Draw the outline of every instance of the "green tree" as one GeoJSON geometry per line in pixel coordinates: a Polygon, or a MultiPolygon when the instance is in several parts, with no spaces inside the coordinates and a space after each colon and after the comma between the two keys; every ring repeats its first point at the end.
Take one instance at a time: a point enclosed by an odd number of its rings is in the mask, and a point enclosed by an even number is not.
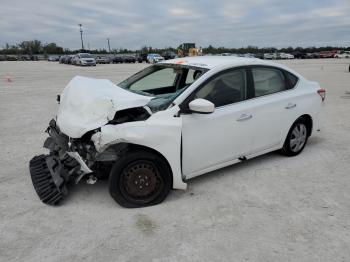
{"type": "Polygon", "coordinates": [[[63,54],[64,52],[63,48],[56,45],[56,43],[50,43],[43,46],[43,52],[46,54],[63,54]]]}

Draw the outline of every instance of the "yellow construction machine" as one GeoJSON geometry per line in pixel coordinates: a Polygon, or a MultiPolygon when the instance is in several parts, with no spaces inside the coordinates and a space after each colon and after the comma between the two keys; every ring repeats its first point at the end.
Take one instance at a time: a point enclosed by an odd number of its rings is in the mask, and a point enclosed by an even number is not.
{"type": "Polygon", "coordinates": [[[177,53],[179,57],[193,56],[197,56],[202,55],[202,51],[200,49],[196,48],[195,43],[184,43],[180,45],[177,50],[177,53]]]}

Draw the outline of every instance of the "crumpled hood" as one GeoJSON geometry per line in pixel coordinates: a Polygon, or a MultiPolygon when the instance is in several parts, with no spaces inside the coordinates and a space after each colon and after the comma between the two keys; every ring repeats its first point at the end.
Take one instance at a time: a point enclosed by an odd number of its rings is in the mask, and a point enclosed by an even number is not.
{"type": "Polygon", "coordinates": [[[59,108],[57,116],[57,123],[61,131],[72,138],[79,138],[87,132],[100,127],[108,123],[114,116],[116,112],[125,109],[143,106],[147,104],[152,98],[152,97],[136,94],[121,88],[114,84],[110,80],[104,79],[96,79],[78,76],[76,76],[70,81],[61,94],[59,108]]]}

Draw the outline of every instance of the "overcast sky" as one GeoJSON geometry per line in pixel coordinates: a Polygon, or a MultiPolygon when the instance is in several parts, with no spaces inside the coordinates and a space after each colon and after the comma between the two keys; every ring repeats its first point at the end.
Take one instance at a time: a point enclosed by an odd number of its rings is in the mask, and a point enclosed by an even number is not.
{"type": "Polygon", "coordinates": [[[91,48],[107,48],[107,38],[110,38],[111,48],[124,48],[137,49],[145,45],[155,47],[177,46],[184,42],[194,42],[199,46],[205,47],[210,44],[215,46],[238,47],[250,45],[255,45],[261,47],[274,46],[278,47],[299,46],[322,46],[326,45],[343,46],[350,46],[350,0],[247,0],[243,1],[229,0],[171,0],[109,0],[105,1],[93,0],[0,0],[0,48],[7,43],[13,44],[25,40],[39,39],[43,42],[55,42],[61,46],[73,49],[80,49],[79,23],[83,24],[85,45],[91,48]]]}

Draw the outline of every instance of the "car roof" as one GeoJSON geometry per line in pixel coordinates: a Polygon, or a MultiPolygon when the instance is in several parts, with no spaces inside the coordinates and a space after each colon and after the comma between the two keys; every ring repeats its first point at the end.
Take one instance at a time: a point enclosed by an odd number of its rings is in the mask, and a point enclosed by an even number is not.
{"type": "Polygon", "coordinates": [[[159,63],[166,64],[176,64],[199,67],[207,69],[212,69],[219,66],[225,66],[223,65],[232,66],[257,65],[263,65],[276,66],[284,68],[284,66],[273,62],[259,59],[255,58],[240,57],[230,56],[198,56],[194,57],[190,57],[178,58],[164,61],[159,63]]]}

